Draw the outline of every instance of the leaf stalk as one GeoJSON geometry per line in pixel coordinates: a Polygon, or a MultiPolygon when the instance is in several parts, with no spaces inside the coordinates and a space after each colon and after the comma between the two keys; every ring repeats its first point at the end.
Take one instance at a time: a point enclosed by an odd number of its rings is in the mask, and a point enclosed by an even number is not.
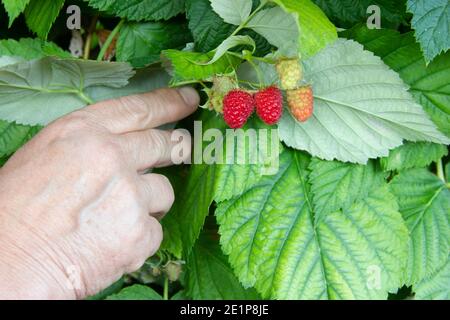
{"type": "Polygon", "coordinates": [[[116,36],[122,27],[126,20],[122,19],[111,32],[107,38],[104,44],[101,49],[99,54],[97,58],[97,61],[103,61],[105,55],[113,40],[116,36]]]}
{"type": "Polygon", "coordinates": [[[168,295],[169,287],[169,280],[167,276],[164,279],[164,284],[163,299],[166,300],[170,300],[168,299],[169,293],[168,295]]]}
{"type": "Polygon", "coordinates": [[[436,173],[439,178],[445,183],[446,181],[445,177],[444,172],[443,166],[442,159],[441,159],[436,162],[437,173],[436,171],[436,173]]]}

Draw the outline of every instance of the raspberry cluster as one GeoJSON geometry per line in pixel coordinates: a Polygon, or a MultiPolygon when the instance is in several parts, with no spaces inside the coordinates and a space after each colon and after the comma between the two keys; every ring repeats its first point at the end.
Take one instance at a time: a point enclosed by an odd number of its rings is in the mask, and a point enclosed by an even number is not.
{"type": "Polygon", "coordinates": [[[223,98],[223,117],[228,126],[233,129],[240,128],[245,124],[256,108],[256,113],[261,119],[261,120],[270,125],[276,124],[282,115],[283,105],[283,100],[281,91],[275,87],[269,87],[258,92],[253,95],[243,90],[237,89],[231,91],[223,98]]]}
{"type": "MultiPolygon", "coordinates": [[[[256,113],[262,121],[269,125],[273,125],[277,123],[281,117],[283,112],[283,95],[281,90],[275,86],[270,86],[253,93],[240,89],[234,89],[228,92],[223,99],[223,117],[228,126],[233,129],[242,128],[256,108],[256,113]]],[[[280,80],[281,87],[286,93],[286,98],[288,107],[292,116],[300,122],[305,122],[313,115],[313,93],[311,85],[303,86],[299,85],[304,75],[298,59],[282,59],[277,63],[276,67],[280,80]]]]}

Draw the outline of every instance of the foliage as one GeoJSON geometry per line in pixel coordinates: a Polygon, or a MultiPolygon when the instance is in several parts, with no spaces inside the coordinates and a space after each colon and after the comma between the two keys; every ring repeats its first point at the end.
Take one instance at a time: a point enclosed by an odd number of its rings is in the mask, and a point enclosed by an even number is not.
{"type": "Polygon", "coordinates": [[[315,84],[314,89],[316,111],[312,119],[304,124],[298,122],[286,112],[280,124],[280,137],[286,144],[297,149],[305,150],[323,159],[366,163],[369,158],[387,155],[388,150],[401,145],[403,140],[449,143],[450,140],[436,130],[435,126],[428,118],[420,105],[416,104],[407,92],[407,88],[397,74],[388,69],[379,58],[367,51],[363,50],[362,46],[354,42],[340,40],[323,50],[314,57],[306,61],[306,77],[315,84]]]}
{"type": "Polygon", "coordinates": [[[415,36],[420,43],[427,63],[434,59],[436,56],[450,48],[450,40],[448,36],[449,23],[450,19],[450,4],[445,0],[434,0],[430,1],[420,0],[408,0],[407,5],[407,10],[413,14],[412,26],[415,30],[415,36]]]}
{"type": "Polygon", "coordinates": [[[383,28],[387,26],[396,27],[405,20],[406,13],[405,11],[406,5],[404,0],[390,1],[392,0],[342,0],[338,1],[328,0],[314,0],[314,1],[338,27],[348,28],[359,22],[363,22],[367,20],[367,13],[369,6],[374,5],[378,6],[381,11],[382,26],[383,28]]]}
{"type": "Polygon", "coordinates": [[[258,299],[258,295],[254,289],[244,289],[240,284],[228,262],[227,258],[221,251],[218,241],[218,235],[210,231],[205,231],[199,238],[187,259],[187,264],[189,267],[186,271],[186,280],[187,294],[194,299],[198,299],[202,300],[209,299],[258,299]]]}
{"type": "Polygon", "coordinates": [[[74,58],[67,50],[72,32],[64,27],[68,3],[63,0],[1,0],[0,49],[0,166],[47,123],[88,104],[166,86],[192,85],[202,91],[204,109],[177,125],[192,130],[194,121],[200,121],[203,129],[215,129],[216,136],[207,141],[194,132],[193,164],[156,170],[169,177],[174,187],[177,201],[162,222],[165,236],[159,252],[138,271],[127,276],[91,299],[336,299],[385,299],[407,285],[416,299],[448,299],[450,284],[449,252],[450,230],[450,163],[448,157],[450,138],[450,98],[449,5],[447,0],[419,1],[247,0],[85,0],[76,2],[82,9],[83,58],[74,58]],[[278,129],[279,137],[269,137],[271,156],[279,160],[278,168],[269,174],[270,160],[267,154],[260,163],[216,163],[212,161],[226,155],[249,159],[260,152],[248,140],[234,146],[226,145],[236,132],[227,129],[218,108],[226,91],[237,86],[252,92],[269,85],[281,86],[275,64],[284,59],[298,59],[304,76],[299,85],[312,85],[314,97],[314,113],[308,121],[299,123],[285,106],[282,120],[271,128],[253,116],[240,132],[247,135],[269,129],[278,129]],[[370,30],[360,22],[367,21],[369,5],[379,5],[383,29],[370,30]]]}

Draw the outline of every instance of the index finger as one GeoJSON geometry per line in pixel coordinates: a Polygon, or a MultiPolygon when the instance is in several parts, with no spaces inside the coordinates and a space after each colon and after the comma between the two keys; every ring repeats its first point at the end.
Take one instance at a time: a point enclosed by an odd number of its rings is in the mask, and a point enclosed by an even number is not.
{"type": "Polygon", "coordinates": [[[99,103],[89,106],[83,109],[84,112],[88,112],[101,124],[114,133],[118,134],[155,128],[162,125],[180,120],[192,114],[198,107],[200,98],[196,91],[190,87],[183,87],[175,89],[159,89],[143,94],[128,96],[116,99],[103,101],[99,103]]]}

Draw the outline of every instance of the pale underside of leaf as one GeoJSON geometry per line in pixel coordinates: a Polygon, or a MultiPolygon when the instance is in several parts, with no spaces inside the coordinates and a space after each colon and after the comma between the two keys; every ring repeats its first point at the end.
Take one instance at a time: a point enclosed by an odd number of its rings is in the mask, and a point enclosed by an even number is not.
{"type": "Polygon", "coordinates": [[[85,94],[85,89],[99,87],[119,88],[126,85],[133,72],[130,66],[124,63],[101,63],[93,61],[71,60],[64,60],[50,57],[24,62],[7,66],[0,69],[0,119],[16,122],[20,124],[40,124],[44,125],[59,117],[84,106],[90,102],[85,94]]]}
{"type": "Polygon", "coordinates": [[[0,68],[10,65],[11,65],[23,62],[25,61],[23,58],[19,57],[5,56],[1,56],[0,59],[0,68]]]}
{"type": "Polygon", "coordinates": [[[225,22],[230,24],[239,25],[245,21],[249,17],[252,7],[252,0],[229,0],[225,1],[221,0],[210,0],[213,9],[225,22]]]}
{"type": "Polygon", "coordinates": [[[214,63],[224,56],[229,50],[237,46],[242,45],[249,46],[252,48],[252,52],[254,52],[256,48],[256,46],[255,42],[251,37],[247,36],[232,36],[223,41],[215,51],[214,55],[210,61],[206,63],[199,63],[202,65],[210,65],[214,63]]]}
{"type": "Polygon", "coordinates": [[[412,32],[403,34],[396,31],[387,29],[377,30],[369,30],[365,27],[356,27],[344,33],[364,45],[366,49],[371,51],[382,58],[385,63],[395,71],[399,73],[400,77],[410,86],[410,91],[417,102],[421,104],[433,121],[443,133],[450,137],[450,52],[441,55],[427,65],[424,58],[419,45],[414,37],[412,32]]]}
{"type": "Polygon", "coordinates": [[[450,140],[437,130],[420,105],[414,102],[406,86],[395,72],[391,71],[380,59],[369,52],[363,50],[362,46],[352,41],[340,39],[309,60],[305,61],[306,79],[312,83],[314,94],[314,115],[306,123],[299,123],[288,112],[284,113],[280,125],[280,137],[289,146],[309,152],[313,155],[326,160],[337,160],[365,164],[369,159],[388,155],[389,150],[401,145],[404,139],[414,141],[428,141],[449,144],[450,140]]]}
{"type": "Polygon", "coordinates": [[[298,35],[299,33],[296,21],[293,15],[284,11],[281,7],[274,7],[274,8],[266,9],[259,12],[246,24],[246,27],[253,30],[262,36],[266,38],[269,43],[279,48],[280,52],[288,56],[298,56],[298,35]]]}

